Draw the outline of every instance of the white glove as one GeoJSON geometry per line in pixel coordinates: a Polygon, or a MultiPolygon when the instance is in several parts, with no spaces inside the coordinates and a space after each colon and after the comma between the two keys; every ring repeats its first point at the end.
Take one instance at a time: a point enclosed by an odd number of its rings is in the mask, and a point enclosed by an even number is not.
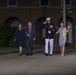
{"type": "Polygon", "coordinates": [[[46,24],[48,22],[46,21],[43,23],[46,24]]]}

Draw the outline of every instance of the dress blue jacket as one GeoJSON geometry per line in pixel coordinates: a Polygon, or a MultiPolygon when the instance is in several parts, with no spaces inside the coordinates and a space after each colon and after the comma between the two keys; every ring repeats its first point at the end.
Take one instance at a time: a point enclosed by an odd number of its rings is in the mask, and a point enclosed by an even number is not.
{"type": "Polygon", "coordinates": [[[47,39],[50,38],[48,39],[53,39],[54,37],[54,33],[55,35],[56,30],[55,26],[52,24],[45,23],[47,24],[43,25],[43,28],[47,29],[46,30],[45,38],[47,39]],[[51,30],[50,25],[53,25],[53,28],[51,30]]]}

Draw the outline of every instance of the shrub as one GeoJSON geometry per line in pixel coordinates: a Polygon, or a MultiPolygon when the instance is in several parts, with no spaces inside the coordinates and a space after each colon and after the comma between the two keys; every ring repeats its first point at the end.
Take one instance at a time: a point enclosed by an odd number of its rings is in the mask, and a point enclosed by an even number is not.
{"type": "Polygon", "coordinates": [[[5,26],[1,26],[0,29],[0,46],[15,46],[15,44],[13,40],[14,39],[14,35],[16,30],[15,26],[13,29],[13,27],[5,26]]]}

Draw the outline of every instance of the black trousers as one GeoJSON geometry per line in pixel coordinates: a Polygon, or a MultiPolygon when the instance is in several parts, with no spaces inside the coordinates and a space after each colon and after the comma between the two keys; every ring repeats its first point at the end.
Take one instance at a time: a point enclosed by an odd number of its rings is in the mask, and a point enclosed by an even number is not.
{"type": "Polygon", "coordinates": [[[29,39],[27,40],[26,41],[26,54],[32,54],[33,52],[33,40],[29,39]]]}

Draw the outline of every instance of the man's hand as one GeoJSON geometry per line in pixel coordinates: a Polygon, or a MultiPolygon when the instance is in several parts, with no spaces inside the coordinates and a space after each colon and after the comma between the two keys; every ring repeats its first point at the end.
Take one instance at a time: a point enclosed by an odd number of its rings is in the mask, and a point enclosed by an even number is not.
{"type": "Polygon", "coordinates": [[[24,33],[27,34],[27,32],[24,33]]]}
{"type": "Polygon", "coordinates": [[[36,40],[36,38],[35,38],[32,40],[36,40]]]}
{"type": "Polygon", "coordinates": [[[26,36],[30,37],[30,35],[28,33],[26,36]]]}
{"type": "Polygon", "coordinates": [[[16,39],[13,40],[16,42],[16,39]]]}

